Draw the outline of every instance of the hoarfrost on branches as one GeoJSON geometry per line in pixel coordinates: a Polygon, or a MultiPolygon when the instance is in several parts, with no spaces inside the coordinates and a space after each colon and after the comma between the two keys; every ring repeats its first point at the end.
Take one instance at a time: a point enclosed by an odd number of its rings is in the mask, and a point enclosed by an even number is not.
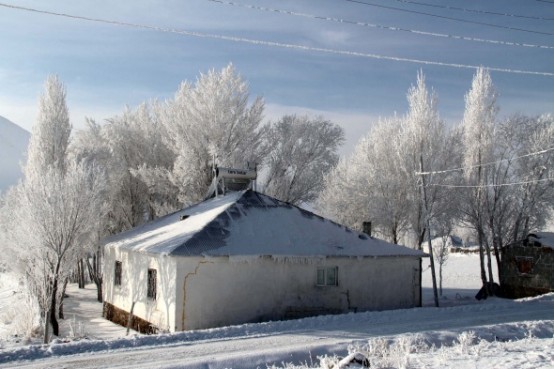
{"type": "Polygon", "coordinates": [[[265,163],[268,172],[265,180],[262,185],[265,193],[286,202],[294,204],[309,203],[315,200],[323,187],[323,178],[337,163],[339,159],[337,151],[344,140],[344,133],[341,127],[320,117],[311,119],[305,116],[300,117],[292,115],[283,117],[269,127],[266,139],[266,145],[268,153],[265,163]]]}
{"type": "Polygon", "coordinates": [[[29,144],[29,155],[24,180],[10,190],[3,204],[2,223],[9,231],[6,235],[8,251],[11,261],[11,267],[23,277],[32,295],[37,299],[45,321],[45,343],[48,339],[48,320],[52,325],[54,334],[58,334],[57,314],[61,312],[61,305],[63,301],[64,284],[76,263],[85,253],[83,245],[87,244],[87,239],[96,233],[99,225],[98,219],[103,218],[103,203],[101,195],[105,188],[104,173],[97,166],[90,164],[85,166],[68,159],[67,152],[71,127],[65,102],[65,88],[57,78],[50,76],[46,81],[44,94],[39,103],[39,117],[33,129],[33,134],[29,144]]]}
{"type": "Polygon", "coordinates": [[[168,133],[168,142],[176,157],[169,179],[178,190],[179,201],[184,204],[190,204],[203,199],[211,181],[212,174],[211,169],[214,157],[218,166],[244,168],[247,163],[261,164],[264,156],[262,141],[265,130],[262,124],[264,104],[262,97],[257,97],[250,105],[248,85],[230,64],[219,72],[213,70],[200,76],[194,85],[188,82],[182,83],[174,98],[165,103],[161,120],[168,133]]]}

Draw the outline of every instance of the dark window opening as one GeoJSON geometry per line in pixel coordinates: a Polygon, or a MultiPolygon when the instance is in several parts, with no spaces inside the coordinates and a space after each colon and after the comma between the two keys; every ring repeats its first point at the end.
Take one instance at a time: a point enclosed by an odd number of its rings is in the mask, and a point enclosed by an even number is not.
{"type": "Polygon", "coordinates": [[[530,274],[533,272],[533,268],[535,263],[533,257],[516,257],[515,259],[518,271],[521,274],[530,274]]]}
{"type": "Polygon", "coordinates": [[[122,262],[118,261],[115,261],[114,278],[114,285],[117,286],[121,286],[122,282],[122,262]]]}
{"type": "Polygon", "coordinates": [[[156,298],[156,285],[157,273],[156,269],[148,269],[148,278],[147,297],[150,299],[155,300],[156,298]]]}

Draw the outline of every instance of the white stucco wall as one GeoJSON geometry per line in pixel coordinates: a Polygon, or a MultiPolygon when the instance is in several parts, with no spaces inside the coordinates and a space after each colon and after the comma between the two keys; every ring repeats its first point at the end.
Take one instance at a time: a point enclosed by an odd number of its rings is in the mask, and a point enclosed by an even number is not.
{"type": "Polygon", "coordinates": [[[268,320],[282,319],[288,310],[298,311],[323,308],[340,312],[407,308],[420,305],[420,262],[418,258],[403,257],[355,258],[344,257],[316,259],[309,262],[289,262],[277,261],[269,257],[252,258],[248,261],[238,261],[224,257],[170,257],[108,249],[105,254],[104,300],[128,312],[134,300],[136,302],[133,314],[154,324],[162,330],[176,331],[205,328],[268,320]],[[338,286],[316,286],[317,267],[338,267],[338,286]],[[157,270],[157,297],[155,301],[147,298],[147,271],[150,267],[157,270]],[[122,286],[114,286],[114,268],[116,259],[122,262],[122,286]]]}
{"type": "Polygon", "coordinates": [[[152,323],[162,330],[173,331],[175,326],[175,291],[176,271],[174,258],[165,256],[131,252],[113,249],[106,249],[105,253],[104,266],[104,301],[128,312],[130,311],[133,301],[136,302],[132,314],[152,323]],[[147,298],[147,283],[148,269],[157,269],[156,300],[147,298]],[[114,286],[114,272],[116,260],[122,262],[122,281],[121,286],[114,286]]]}
{"type": "Polygon", "coordinates": [[[234,262],[224,257],[219,258],[181,258],[178,262],[179,273],[177,295],[176,330],[183,330],[205,328],[283,318],[287,310],[296,310],[325,308],[344,312],[351,311],[379,310],[414,307],[420,305],[420,263],[418,258],[383,257],[377,258],[327,258],[315,263],[287,263],[276,261],[270,258],[263,258],[247,262],[234,262]],[[338,267],[338,286],[316,286],[316,280],[318,266],[338,267]]]}

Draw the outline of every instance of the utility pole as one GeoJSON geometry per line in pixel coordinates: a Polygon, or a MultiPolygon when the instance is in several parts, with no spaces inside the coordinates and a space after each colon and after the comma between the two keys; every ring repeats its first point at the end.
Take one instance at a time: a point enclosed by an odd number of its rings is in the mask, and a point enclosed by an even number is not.
{"type": "Polygon", "coordinates": [[[423,159],[420,154],[420,170],[422,182],[422,192],[423,208],[425,212],[425,225],[427,229],[427,235],[428,245],[430,256],[430,261],[432,277],[433,289],[435,306],[439,308],[439,303],[437,287],[433,251],[431,237],[430,219],[428,207],[427,202],[427,197],[425,177],[423,165],[423,159]]]}

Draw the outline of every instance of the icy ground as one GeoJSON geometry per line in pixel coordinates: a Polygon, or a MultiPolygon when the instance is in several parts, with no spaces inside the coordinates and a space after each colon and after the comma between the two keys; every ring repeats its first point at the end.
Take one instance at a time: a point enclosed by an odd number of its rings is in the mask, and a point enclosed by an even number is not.
{"type": "MultiPolygon", "coordinates": [[[[68,315],[76,313],[74,327],[81,320],[82,332],[87,338],[77,340],[58,340],[49,345],[13,346],[4,342],[4,350],[0,349],[0,368],[24,367],[35,368],[227,368],[285,367],[290,368],[325,368],[339,362],[335,356],[345,356],[352,350],[368,354],[373,368],[554,368],[554,294],[514,301],[493,298],[483,302],[477,302],[473,298],[479,285],[477,255],[451,255],[445,269],[445,296],[441,300],[441,308],[432,307],[429,270],[425,270],[424,281],[425,308],[316,317],[292,321],[252,324],[168,335],[123,337],[125,330],[99,319],[102,304],[94,303],[94,289],[71,291],[66,308],[68,315]]],[[[0,298],[6,292],[0,288],[0,298]]],[[[66,324],[64,334],[70,333],[66,324]]]]}

